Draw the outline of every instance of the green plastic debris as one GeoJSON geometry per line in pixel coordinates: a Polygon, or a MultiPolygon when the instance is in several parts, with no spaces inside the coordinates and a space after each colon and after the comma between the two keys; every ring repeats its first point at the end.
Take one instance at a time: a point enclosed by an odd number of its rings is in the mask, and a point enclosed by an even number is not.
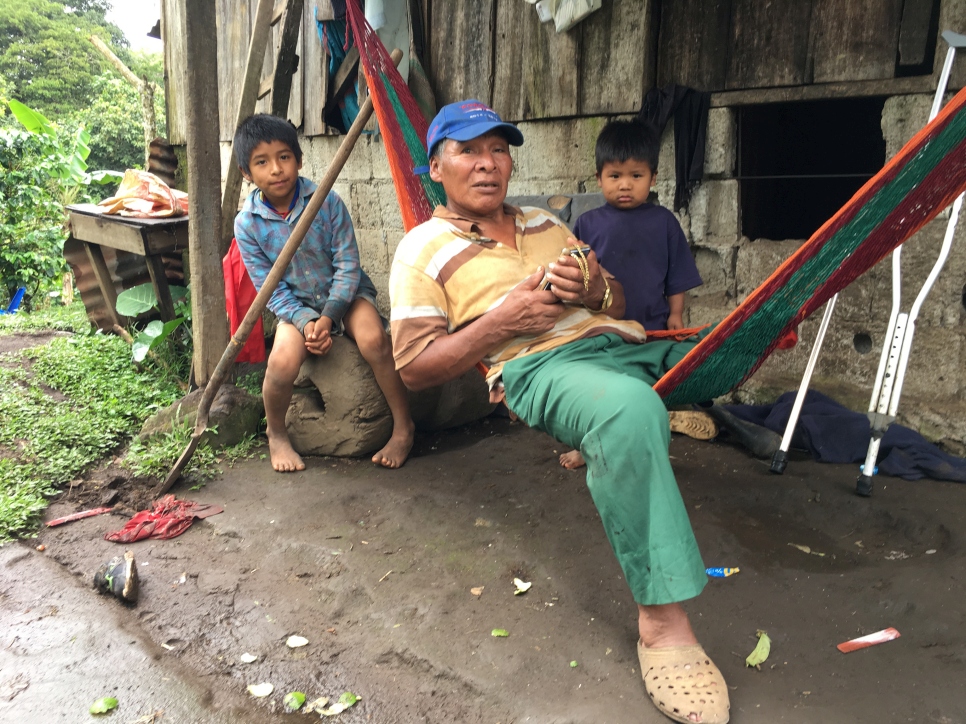
{"type": "Polygon", "coordinates": [[[304,705],[306,698],[302,692],[292,691],[285,695],[283,699],[283,703],[288,711],[295,711],[299,709],[304,705]]]}
{"type": "Polygon", "coordinates": [[[90,714],[103,714],[112,710],[118,706],[118,699],[111,697],[102,697],[94,702],[89,709],[90,714]]]}
{"type": "Polygon", "coordinates": [[[491,631],[491,637],[508,637],[510,633],[506,630],[496,628],[491,631]]]}
{"type": "Polygon", "coordinates": [[[754,650],[746,659],[746,666],[760,669],[760,665],[766,661],[770,653],[771,642],[769,637],[766,632],[762,630],[757,630],[758,642],[754,650]]]}

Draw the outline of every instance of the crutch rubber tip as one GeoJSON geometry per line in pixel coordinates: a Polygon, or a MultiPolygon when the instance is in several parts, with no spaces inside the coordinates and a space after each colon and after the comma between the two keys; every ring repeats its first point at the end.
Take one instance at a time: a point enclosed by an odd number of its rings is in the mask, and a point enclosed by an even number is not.
{"type": "Polygon", "coordinates": [[[787,452],[780,449],[774,453],[769,472],[780,475],[784,473],[788,460],[787,452]]]}
{"type": "Polygon", "coordinates": [[[871,476],[863,474],[857,477],[856,486],[856,494],[863,497],[871,497],[873,490],[873,481],[871,476]]]}

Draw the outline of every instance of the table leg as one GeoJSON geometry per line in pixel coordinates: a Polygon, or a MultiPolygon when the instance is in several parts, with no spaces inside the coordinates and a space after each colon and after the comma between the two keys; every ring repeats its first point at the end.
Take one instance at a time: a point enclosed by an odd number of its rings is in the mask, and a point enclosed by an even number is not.
{"type": "Polygon", "coordinates": [[[174,306],[169,287],[165,273],[162,257],[158,255],[150,255],[145,257],[148,270],[151,278],[158,302],[161,317],[163,322],[172,321],[175,317],[174,306]]]}
{"type": "Polygon", "coordinates": [[[100,246],[90,242],[83,242],[96,279],[97,279],[109,316],[113,323],[124,327],[127,320],[116,311],[117,294],[113,279],[108,269],[100,246]]]}

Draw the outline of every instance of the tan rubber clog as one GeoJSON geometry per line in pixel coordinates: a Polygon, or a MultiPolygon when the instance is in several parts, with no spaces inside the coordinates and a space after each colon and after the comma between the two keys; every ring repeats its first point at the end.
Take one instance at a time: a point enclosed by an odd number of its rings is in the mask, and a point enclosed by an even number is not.
{"type": "Polygon", "coordinates": [[[657,708],[672,720],[688,724],[692,723],[691,715],[695,713],[702,724],[726,724],[730,717],[730,702],[726,684],[720,671],[700,645],[647,649],[638,641],[638,652],[642,675],[647,692],[657,708]]]}

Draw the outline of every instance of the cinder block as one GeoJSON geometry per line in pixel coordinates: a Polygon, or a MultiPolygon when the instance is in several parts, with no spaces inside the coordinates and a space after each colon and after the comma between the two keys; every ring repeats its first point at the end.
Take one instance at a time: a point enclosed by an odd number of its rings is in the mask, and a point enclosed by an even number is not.
{"type": "MultiPolygon", "coordinates": [[[[303,154],[303,165],[302,174],[317,182],[321,180],[328,168],[329,163],[337,151],[343,140],[344,136],[316,136],[308,138],[300,138],[303,154]]],[[[361,181],[370,179],[373,175],[370,146],[371,142],[367,137],[362,137],[356,143],[339,175],[339,180],[343,182],[361,181]]]]}
{"type": "Polygon", "coordinates": [[[691,219],[691,233],[693,242],[697,244],[722,248],[731,248],[737,244],[740,234],[738,218],[738,182],[734,180],[706,180],[697,186],[693,191],[688,209],[688,213],[691,219]]]}
{"type": "Polygon", "coordinates": [[[888,98],[885,103],[882,114],[881,123],[882,132],[886,143],[886,159],[892,158],[901,147],[917,132],[924,127],[927,121],[932,102],[932,96],[927,94],[916,95],[896,96],[888,98]]]}
{"type": "Polygon", "coordinates": [[[356,236],[362,267],[371,276],[375,273],[388,273],[390,261],[386,239],[386,232],[380,230],[364,229],[356,229],[356,236]]]}
{"type": "Polygon", "coordinates": [[[380,200],[374,183],[370,181],[351,183],[350,190],[351,207],[350,211],[357,234],[362,229],[383,229],[382,213],[380,200]]]}
{"type": "Polygon", "coordinates": [[[736,251],[731,249],[708,248],[699,246],[692,249],[696,264],[704,284],[688,292],[689,297],[701,297],[713,295],[725,295],[726,299],[734,297],[735,282],[734,269],[734,258],[736,251]]]}
{"type": "Polygon", "coordinates": [[[734,175],[737,141],[735,111],[731,108],[712,108],[709,112],[705,151],[705,161],[704,176],[712,178],[728,178],[734,175]]]}
{"type": "Polygon", "coordinates": [[[801,246],[799,241],[777,241],[758,240],[739,247],[737,254],[736,279],[738,299],[742,300],[772,274],[782,262],[794,253],[801,246]]]}
{"type": "Polygon", "coordinates": [[[607,121],[603,116],[568,120],[555,120],[520,123],[519,127],[525,138],[524,145],[513,150],[515,176],[518,180],[535,179],[557,179],[590,178],[595,175],[594,150],[597,136],[607,121]]]}

